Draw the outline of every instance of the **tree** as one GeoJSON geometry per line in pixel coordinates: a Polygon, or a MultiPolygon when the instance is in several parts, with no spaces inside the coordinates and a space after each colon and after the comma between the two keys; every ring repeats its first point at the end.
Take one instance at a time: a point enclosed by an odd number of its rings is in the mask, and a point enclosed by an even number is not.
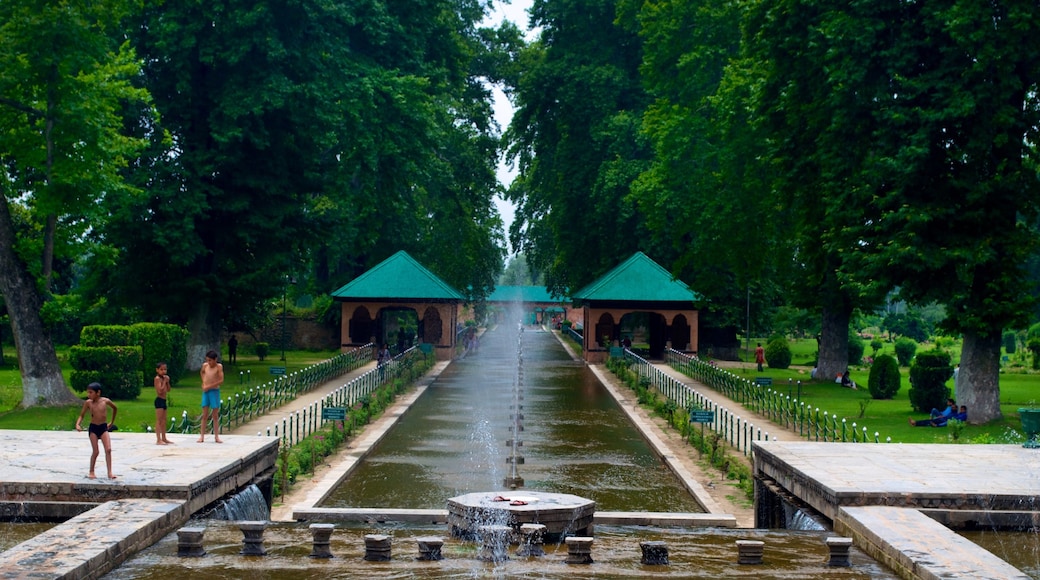
{"type": "Polygon", "coordinates": [[[711,306],[713,326],[767,328],[772,307],[786,281],[778,264],[790,264],[790,238],[785,231],[788,219],[768,187],[766,166],[761,162],[759,140],[746,105],[749,85],[738,81],[745,72],[739,59],[741,8],[739,4],[681,0],[655,0],[642,2],[620,1],[619,20],[638,30],[644,56],[640,71],[651,100],[643,117],[641,130],[654,150],[652,159],[633,186],[632,197],[645,217],[651,244],[672,264],[672,271],[706,297],[711,306]],[[754,322],[748,321],[748,302],[752,302],[754,322]]]}
{"type": "Polygon", "coordinates": [[[972,423],[984,423],[999,417],[999,360],[1002,329],[1023,326],[1036,304],[1037,284],[1027,267],[1040,239],[1034,226],[1040,207],[1036,146],[1040,124],[1040,98],[1034,73],[1040,68],[1040,22],[1035,17],[1035,4],[1024,1],[989,3],[954,0],[938,3],[895,3],[851,24],[869,33],[876,57],[862,53],[841,57],[857,61],[853,68],[874,81],[868,86],[858,83],[861,114],[876,116],[871,149],[862,151],[864,163],[872,168],[850,204],[863,209],[864,218],[850,224],[850,233],[863,241],[847,264],[846,274],[866,286],[897,284],[902,298],[919,305],[937,301],[946,305],[945,331],[964,336],[956,393],[957,401],[970,407],[972,423]],[[865,25],[867,17],[883,26],[865,25]]]}
{"type": "Polygon", "coordinates": [[[102,205],[112,196],[131,193],[120,172],[143,143],[124,134],[122,113],[125,105],[135,103],[148,115],[148,94],[130,84],[140,68],[132,49],[117,40],[121,20],[129,14],[133,4],[122,0],[71,1],[54,4],[13,0],[0,3],[0,122],[0,161],[5,172],[0,187],[0,286],[10,315],[23,383],[22,407],[66,404],[79,401],[66,385],[48,332],[39,314],[48,297],[53,263],[63,244],[73,245],[92,223],[100,223],[102,205]],[[39,234],[16,228],[13,213],[26,211],[39,226],[39,234]]]}
{"type": "Polygon", "coordinates": [[[620,258],[641,249],[660,259],[660,255],[647,247],[643,220],[630,197],[631,184],[645,167],[651,152],[639,134],[642,114],[648,101],[639,77],[640,45],[634,32],[616,23],[615,0],[588,0],[576,2],[535,1],[531,10],[531,24],[542,28],[539,40],[520,51],[511,77],[503,79],[518,109],[505,136],[510,157],[518,162],[519,175],[506,195],[518,205],[510,237],[514,247],[524,252],[532,269],[544,273],[547,287],[561,295],[581,287],[617,264],[620,258]]]}
{"type": "MultiPolygon", "coordinates": [[[[328,292],[401,248],[407,250],[452,284],[478,292],[490,286],[501,265],[501,222],[493,211],[495,143],[487,92],[476,80],[474,62],[481,49],[474,26],[486,10],[482,4],[437,0],[417,2],[286,0],[261,3],[227,0],[203,3],[176,0],[148,6],[142,17],[135,40],[147,63],[145,79],[163,116],[158,128],[172,134],[171,142],[156,141],[137,174],[149,196],[121,199],[105,236],[120,248],[115,284],[97,289],[114,302],[136,305],[160,319],[186,323],[191,333],[188,363],[198,367],[205,351],[219,345],[225,321],[249,320],[294,279],[306,279],[316,293],[328,292]]],[[[144,126],[143,134],[163,133],[144,126]]]]}

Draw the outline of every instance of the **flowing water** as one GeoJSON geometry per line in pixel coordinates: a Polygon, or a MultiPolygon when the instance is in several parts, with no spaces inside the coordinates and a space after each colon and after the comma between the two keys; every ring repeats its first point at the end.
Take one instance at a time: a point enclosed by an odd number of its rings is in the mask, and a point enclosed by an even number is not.
{"type": "Polygon", "coordinates": [[[524,462],[517,466],[526,490],[573,494],[594,500],[598,510],[696,512],[703,510],[652,451],[592,372],[581,361],[573,361],[552,333],[529,328],[519,334],[506,324],[484,334],[478,350],[449,366],[370,455],[325,503],[323,507],[386,507],[444,509],[446,499],[466,493],[499,490],[510,471],[511,445],[518,419],[524,430],[518,432],[523,444],[516,448],[524,462]],[[518,385],[524,399],[518,401],[513,390],[518,385]]]}
{"type": "Polygon", "coordinates": [[[823,540],[832,533],[752,530],[678,529],[596,526],[591,565],[566,565],[567,548],[563,545],[545,544],[545,556],[538,558],[515,557],[515,547],[509,547],[509,561],[494,563],[484,562],[478,559],[479,545],[449,538],[442,527],[403,525],[338,525],[331,540],[332,559],[311,559],[310,535],[305,524],[272,524],[264,534],[266,556],[240,556],[243,535],[232,522],[210,520],[191,524],[205,526],[204,547],[207,554],[200,558],[177,557],[177,536],[172,533],[104,577],[108,580],[167,580],[171,578],[273,580],[388,579],[411,578],[422,580],[471,578],[592,579],[693,579],[740,578],[767,580],[819,578],[824,579],[894,580],[898,577],[854,548],[851,553],[851,568],[828,567],[828,551],[823,540]],[[392,557],[388,562],[364,561],[364,534],[387,534],[393,538],[392,557]],[[736,540],[759,540],[765,543],[762,565],[737,565],[736,540]],[[419,561],[414,537],[444,536],[443,561],[419,561]],[[669,565],[641,565],[640,541],[664,541],[668,547],[669,565]]]}

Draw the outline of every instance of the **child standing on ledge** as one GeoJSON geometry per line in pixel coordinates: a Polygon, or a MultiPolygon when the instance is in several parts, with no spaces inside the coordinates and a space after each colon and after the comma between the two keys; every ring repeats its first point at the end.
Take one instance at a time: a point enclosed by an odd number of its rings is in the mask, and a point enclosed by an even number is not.
{"type": "Polygon", "coordinates": [[[157,445],[167,445],[173,443],[167,439],[167,396],[171,388],[169,375],[167,373],[167,364],[164,362],[159,362],[156,366],[156,375],[153,381],[156,395],[154,402],[156,417],[156,427],[155,431],[157,439],[157,445]]]}
{"type": "Polygon", "coordinates": [[[202,418],[200,426],[199,444],[205,441],[206,426],[212,410],[212,423],[215,443],[223,443],[219,437],[220,429],[219,415],[220,401],[220,387],[225,379],[222,365],[217,360],[218,354],[214,349],[206,353],[206,360],[200,370],[202,385],[202,418]]]}
{"type": "Polygon", "coordinates": [[[78,432],[82,432],[81,422],[88,410],[91,415],[91,422],[88,429],[92,450],[92,454],[90,460],[88,478],[96,480],[95,469],[96,461],[99,455],[99,449],[98,442],[101,441],[105,450],[108,475],[109,479],[115,479],[112,468],[112,458],[110,437],[109,432],[115,428],[115,419],[118,407],[109,399],[101,396],[101,385],[95,382],[88,385],[87,390],[87,399],[76,422],[75,428],[78,432]],[[111,422],[106,421],[107,408],[112,408],[112,418],[111,422]]]}

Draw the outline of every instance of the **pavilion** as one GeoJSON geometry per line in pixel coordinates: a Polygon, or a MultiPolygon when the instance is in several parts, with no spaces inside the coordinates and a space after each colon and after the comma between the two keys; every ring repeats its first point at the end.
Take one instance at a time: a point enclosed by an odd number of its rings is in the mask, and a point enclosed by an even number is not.
{"type": "Polygon", "coordinates": [[[609,356],[611,346],[619,346],[626,337],[634,343],[646,343],[650,358],[661,358],[667,346],[682,352],[698,352],[698,310],[694,307],[699,295],[643,253],[638,251],[630,258],[572,296],[575,303],[582,306],[585,325],[583,350],[587,362],[602,362],[609,356]]]}
{"type": "Polygon", "coordinates": [[[342,303],[341,344],[342,349],[353,348],[370,343],[382,343],[411,345],[413,338],[422,346],[430,345],[438,360],[451,360],[454,354],[459,305],[465,301],[463,295],[420,264],[404,251],[400,251],[330,294],[334,300],[342,303]]]}

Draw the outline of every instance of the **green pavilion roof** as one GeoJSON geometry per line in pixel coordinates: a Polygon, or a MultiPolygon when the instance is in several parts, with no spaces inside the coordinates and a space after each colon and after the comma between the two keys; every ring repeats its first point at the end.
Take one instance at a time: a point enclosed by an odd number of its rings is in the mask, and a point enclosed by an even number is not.
{"type": "Polygon", "coordinates": [[[670,273],[643,253],[639,252],[572,296],[577,301],[594,301],[693,302],[699,299],[699,295],[683,282],[674,278],[670,273]]]}
{"type": "Polygon", "coordinates": [[[465,299],[460,293],[424,267],[402,250],[393,255],[335,291],[330,296],[338,300],[379,299],[461,300],[465,299]]]}
{"type": "Polygon", "coordinates": [[[486,300],[488,302],[509,302],[532,303],[544,303],[548,302],[557,303],[561,303],[566,300],[562,298],[554,298],[546,287],[540,286],[503,285],[496,287],[486,300]]]}

